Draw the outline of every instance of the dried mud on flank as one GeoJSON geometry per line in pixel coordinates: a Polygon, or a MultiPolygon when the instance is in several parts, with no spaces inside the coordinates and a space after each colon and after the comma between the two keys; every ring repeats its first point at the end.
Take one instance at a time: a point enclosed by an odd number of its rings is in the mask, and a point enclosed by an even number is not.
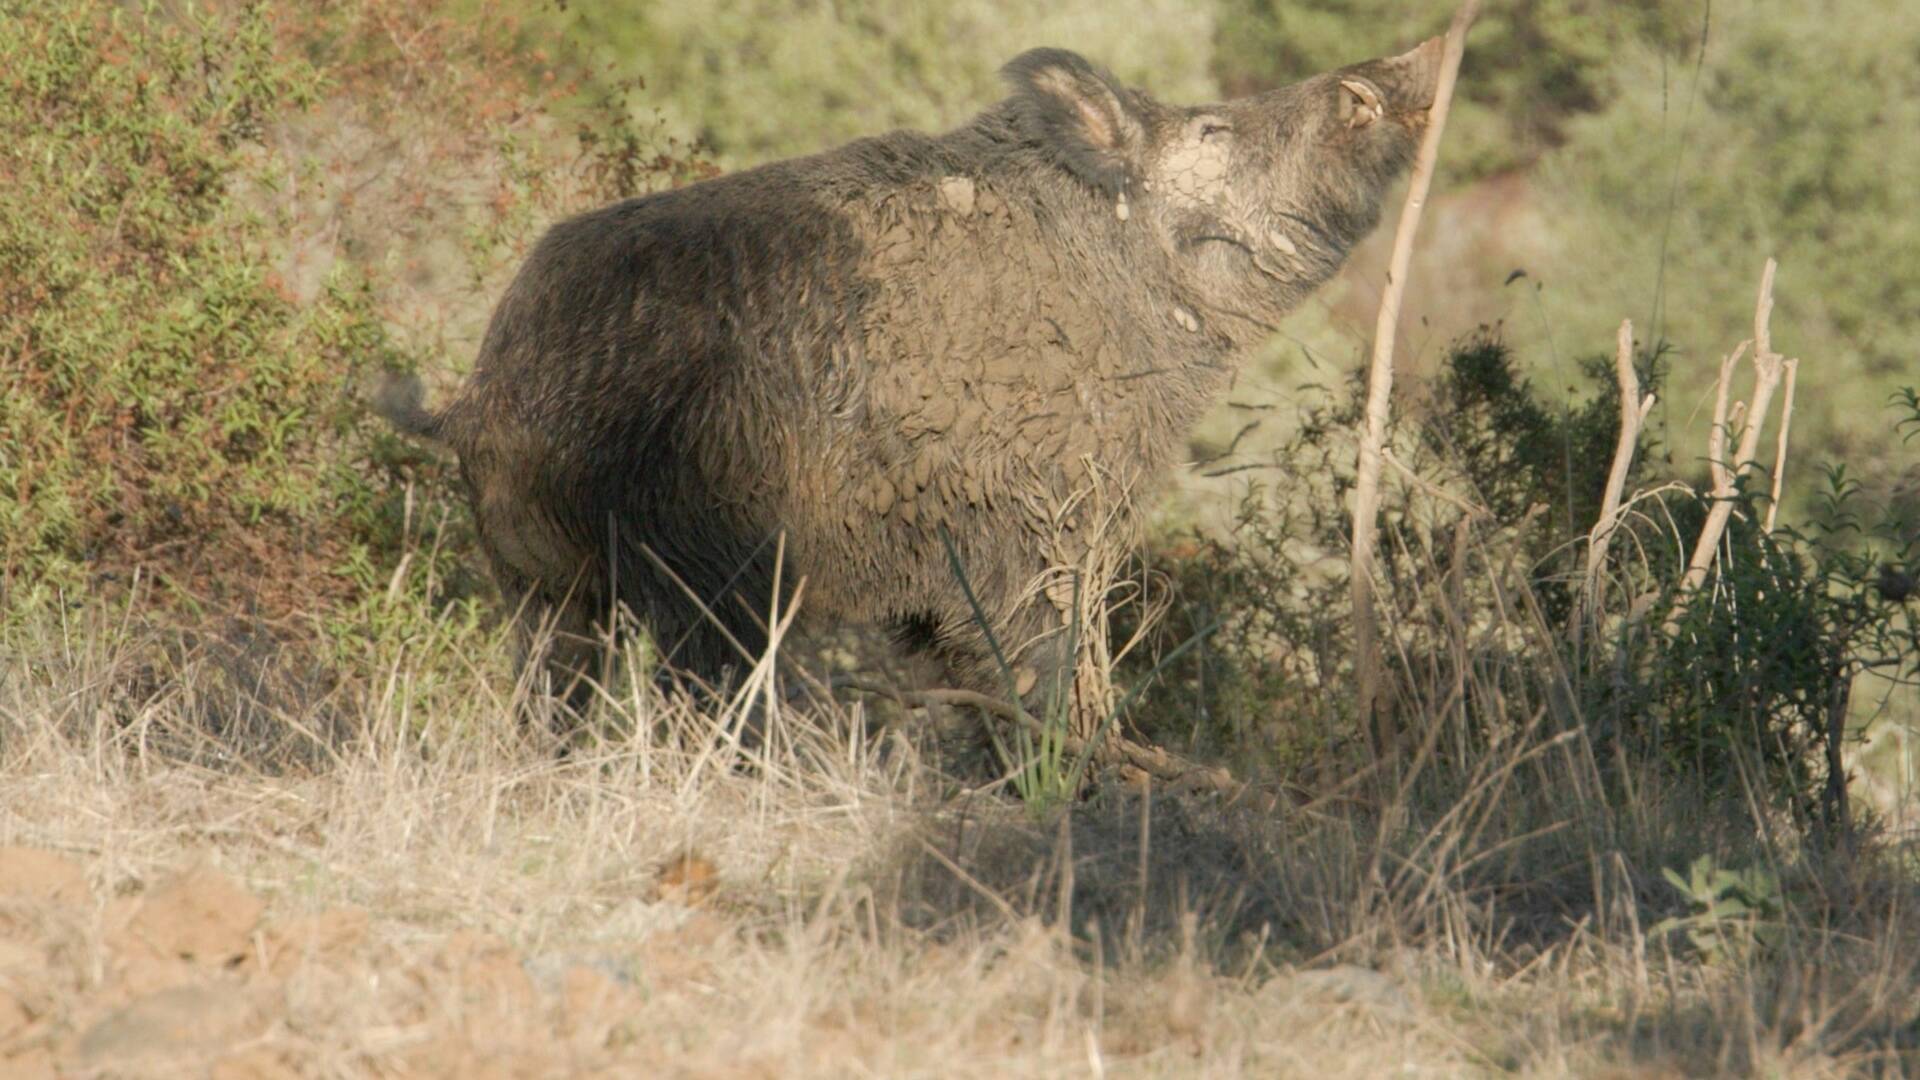
{"type": "Polygon", "coordinates": [[[52,852],[17,847],[0,849],[0,1076],[21,1080],[73,1076],[208,1076],[224,1080],[261,1080],[312,1075],[512,1077],[592,1074],[620,1057],[623,1076],[644,1060],[619,1052],[638,1035],[631,1025],[644,995],[700,975],[699,950],[720,938],[721,925],[705,914],[668,900],[652,906],[656,928],[623,956],[607,953],[577,965],[558,958],[530,958],[492,935],[459,929],[427,942],[391,942],[364,910],[345,906],[299,915],[274,915],[258,895],[204,862],[124,897],[98,897],[78,864],[52,852]],[[639,981],[609,974],[612,964],[647,972],[639,981]]]}

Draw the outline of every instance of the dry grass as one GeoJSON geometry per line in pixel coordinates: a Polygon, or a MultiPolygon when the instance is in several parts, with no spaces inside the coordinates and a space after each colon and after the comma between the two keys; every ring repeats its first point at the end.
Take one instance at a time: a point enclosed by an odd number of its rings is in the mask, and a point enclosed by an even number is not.
{"type": "Polygon", "coordinates": [[[1351,780],[1266,803],[1114,790],[1047,819],[933,771],[906,726],[873,724],[856,706],[771,704],[768,740],[743,750],[737,713],[702,714],[644,688],[609,699],[603,738],[562,759],[518,733],[492,662],[448,674],[396,649],[380,678],[321,686],[280,657],[160,645],[103,617],[0,653],[0,944],[0,1072],[26,1076],[699,1075],[1626,1075],[1899,1073],[1917,1061],[1913,880],[1889,849],[1826,857],[1761,844],[1742,808],[1718,807],[1645,778],[1628,806],[1611,806],[1581,733],[1535,721],[1464,768],[1428,755],[1397,794],[1351,780]],[[1705,853],[1778,876],[1783,907],[1764,924],[1724,924],[1764,942],[1710,959],[1652,924],[1687,909],[1659,873],[1705,853]]]}
{"type": "MultiPolygon", "coordinates": [[[[1414,747],[1405,781],[1389,791],[1336,752],[1303,773],[1258,777],[1235,799],[1105,785],[1092,800],[1046,814],[941,772],[920,719],[882,720],[854,702],[789,703],[763,665],[730,708],[705,713],[644,686],[610,693],[597,740],[562,758],[521,732],[502,643],[452,617],[435,569],[456,558],[419,537],[422,505],[384,597],[326,617],[365,633],[329,649],[239,622],[190,634],[147,627],[90,597],[63,623],[10,623],[0,640],[0,1076],[1127,1075],[1834,1075],[1920,1071],[1914,865],[1906,850],[1868,834],[1849,852],[1800,851],[1748,805],[1720,805],[1630,763],[1602,762],[1565,700],[1523,593],[1505,593],[1496,626],[1465,606],[1465,559],[1409,585],[1442,633],[1417,650],[1407,625],[1389,626],[1392,702],[1414,747]],[[1779,882],[1778,909],[1655,935],[1655,924],[1693,910],[1662,876],[1704,855],[1779,882]],[[738,736],[755,694],[771,718],[767,740],[750,748],[738,736]]],[[[490,297],[539,222],[626,184],[595,165],[646,165],[649,156],[555,154],[565,125],[511,105],[530,91],[491,79],[513,34],[486,22],[445,26],[432,9],[372,1],[347,7],[360,48],[332,61],[340,95],[271,135],[286,182],[254,194],[285,228],[287,286],[309,298],[338,261],[394,264],[377,285],[399,335],[445,368],[463,364],[490,297]]],[[[1471,563],[1490,580],[1512,557],[1489,549],[1471,563]]]]}

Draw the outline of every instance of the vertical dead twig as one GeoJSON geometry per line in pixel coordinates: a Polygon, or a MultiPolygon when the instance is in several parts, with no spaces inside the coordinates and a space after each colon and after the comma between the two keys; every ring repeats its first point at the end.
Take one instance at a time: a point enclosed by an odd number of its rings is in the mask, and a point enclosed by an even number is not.
{"type": "Polygon", "coordinates": [[[1753,343],[1749,340],[1741,343],[1722,360],[1716,385],[1716,396],[1712,424],[1708,437],[1708,461],[1715,497],[1732,495],[1732,475],[1728,466],[1727,443],[1731,423],[1729,408],[1733,375],[1739,362],[1753,343]]]}
{"type": "Polygon", "coordinates": [[[1616,375],[1620,396],[1620,429],[1599,515],[1590,533],[1584,587],[1581,596],[1581,616],[1574,621],[1575,646],[1578,650],[1587,619],[1595,609],[1609,541],[1618,521],[1622,496],[1641,428],[1655,400],[1654,394],[1641,395],[1632,352],[1633,334],[1631,320],[1623,320],[1617,333],[1616,352],[1616,375]]]}
{"type": "MultiPolygon", "coordinates": [[[[1726,417],[1717,415],[1719,438],[1710,437],[1710,453],[1724,453],[1727,427],[1739,417],[1745,417],[1738,448],[1728,464],[1715,467],[1714,500],[1691,555],[1678,600],[1663,629],[1669,635],[1675,632],[1690,600],[1704,582],[1732,513],[1737,481],[1754,465],[1761,431],[1774,394],[1789,364],[1771,346],[1770,329],[1776,261],[1769,257],[1763,271],[1755,313],[1752,362],[1755,370],[1754,394],[1744,411],[1737,407],[1726,417]]],[[[1723,367],[1720,400],[1724,400],[1732,362],[1742,350],[1737,350],[1723,367]]]]}
{"type": "Polygon", "coordinates": [[[1394,754],[1399,735],[1385,721],[1376,726],[1376,706],[1381,665],[1372,573],[1376,546],[1375,524],[1379,503],[1379,485],[1392,382],[1392,361],[1398,320],[1411,260],[1412,245],[1427,197],[1469,26],[1477,15],[1479,0],[1465,0],[1450,24],[1426,129],[1411,174],[1409,191],[1397,227],[1375,332],[1364,429],[1360,447],[1353,516],[1350,589],[1355,623],[1355,667],[1358,690],[1357,712],[1361,728],[1372,738],[1377,755],[1394,754]]]}
{"type": "Polygon", "coordinates": [[[1784,370],[1783,410],[1777,438],[1775,460],[1769,506],[1764,529],[1769,534],[1774,530],[1782,490],[1798,363],[1797,358],[1785,361],[1784,370]]]}

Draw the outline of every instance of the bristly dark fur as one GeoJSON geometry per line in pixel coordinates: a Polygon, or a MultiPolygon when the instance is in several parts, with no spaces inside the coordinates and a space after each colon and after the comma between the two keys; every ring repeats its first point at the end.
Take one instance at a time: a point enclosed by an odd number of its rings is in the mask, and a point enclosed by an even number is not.
{"type": "Polygon", "coordinates": [[[1070,668],[1061,654],[1061,612],[1031,586],[1038,574],[1086,554],[1089,506],[1070,497],[1097,482],[1128,495],[1129,522],[1151,479],[1174,462],[1186,430],[1227,383],[1235,359],[1332,272],[1377,216],[1380,191],[1411,155],[1419,78],[1408,58],[1372,62],[1257,97],[1194,109],[1161,105],[1063,50],[1036,50],[1007,65],[1013,96],[944,136],[899,132],[602,208],[554,226],[535,248],[494,312],[470,382],[439,416],[422,408],[418,381],[398,377],[380,388],[376,407],[403,431],[443,442],[458,454],[484,548],[527,645],[556,631],[539,662],[577,705],[603,668],[602,630],[619,607],[639,618],[673,668],[719,685],[765,648],[768,610],[806,580],[803,618],[877,623],[941,659],[958,683],[999,691],[988,632],[1049,682],[1070,668]],[[1358,131],[1338,121],[1340,76],[1368,77],[1405,108],[1396,120],[1358,131]],[[989,622],[982,628],[952,573],[950,543],[989,622]]]}

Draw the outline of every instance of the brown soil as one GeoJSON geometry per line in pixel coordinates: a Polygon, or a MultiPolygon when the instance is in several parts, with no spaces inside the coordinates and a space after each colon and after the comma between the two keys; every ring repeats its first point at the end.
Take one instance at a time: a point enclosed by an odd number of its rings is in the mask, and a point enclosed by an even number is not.
{"type": "MultiPolygon", "coordinates": [[[[79,864],[52,852],[18,847],[0,849],[0,1076],[24,1080],[55,1077],[204,1076],[222,1080],[268,1080],[312,1074],[391,1076],[523,1077],[594,1074],[612,1066],[608,1048],[629,1044],[640,991],[594,966],[535,964],[495,936],[460,929],[422,947],[394,948],[375,939],[367,912],[351,907],[280,917],[249,889],[205,863],[126,897],[96,898],[79,864]],[[359,1046],[317,1046],[300,1035],[318,1011],[353,1007],[356,1001],[386,1022],[360,1028],[359,1046]]],[[[699,976],[693,946],[713,940],[715,923],[690,910],[678,929],[650,936],[637,959],[663,980],[699,976]]],[[[703,859],[683,859],[684,893],[694,901],[710,891],[703,859]]]]}

